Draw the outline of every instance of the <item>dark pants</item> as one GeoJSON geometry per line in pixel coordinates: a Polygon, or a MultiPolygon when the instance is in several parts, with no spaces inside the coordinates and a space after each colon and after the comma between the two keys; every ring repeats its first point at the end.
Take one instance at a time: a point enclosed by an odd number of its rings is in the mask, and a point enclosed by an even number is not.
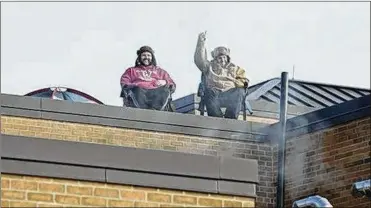
{"type": "Polygon", "coordinates": [[[131,89],[136,100],[139,108],[145,109],[149,109],[160,110],[166,103],[170,94],[170,89],[165,86],[154,89],[142,89],[144,88],[135,87],[131,89]]]}
{"type": "Polygon", "coordinates": [[[223,117],[223,114],[221,110],[221,106],[226,107],[226,109],[224,117],[227,118],[233,119],[237,119],[240,111],[241,111],[242,102],[244,97],[245,92],[243,88],[234,88],[224,92],[214,89],[210,89],[210,88],[205,90],[205,96],[204,98],[208,116],[217,117],[223,117]]]}

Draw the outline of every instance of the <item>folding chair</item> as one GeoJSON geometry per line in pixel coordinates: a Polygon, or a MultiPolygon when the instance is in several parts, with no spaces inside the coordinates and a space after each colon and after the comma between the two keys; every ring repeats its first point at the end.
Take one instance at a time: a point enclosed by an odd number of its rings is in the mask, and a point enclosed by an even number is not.
{"type": "MultiPolygon", "coordinates": [[[[205,96],[204,98],[205,92],[204,94],[206,87],[206,80],[204,74],[202,73],[201,77],[201,81],[198,88],[197,97],[198,95],[201,99],[200,101],[198,110],[199,110],[201,115],[204,116],[205,108],[205,96]]],[[[244,84],[244,88],[245,92],[243,101],[242,102],[243,120],[246,120],[247,114],[246,116],[246,111],[248,111],[251,116],[253,113],[251,106],[248,100],[246,100],[246,98],[248,94],[248,84],[246,81],[244,84]]],[[[223,108],[224,107],[226,106],[223,106],[223,103],[221,103],[223,108]]]]}
{"type": "MultiPolygon", "coordinates": [[[[123,99],[123,107],[127,107],[140,108],[138,103],[135,97],[131,87],[127,87],[123,86],[121,92],[120,97],[124,98],[123,99]]],[[[160,111],[164,111],[175,112],[175,107],[172,103],[172,91],[170,91],[167,100],[161,108],[160,111]]]]}

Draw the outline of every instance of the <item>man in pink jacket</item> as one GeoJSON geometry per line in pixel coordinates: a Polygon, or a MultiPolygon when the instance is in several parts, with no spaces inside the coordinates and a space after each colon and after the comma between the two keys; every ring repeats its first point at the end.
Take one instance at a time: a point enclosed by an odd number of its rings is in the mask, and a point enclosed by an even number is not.
{"type": "Polygon", "coordinates": [[[128,68],[122,76],[120,82],[122,88],[126,89],[130,89],[134,96],[136,101],[139,108],[160,110],[164,105],[167,101],[169,95],[175,91],[176,85],[168,73],[163,69],[157,66],[156,59],[154,55],[154,51],[151,47],[147,46],[142,46],[137,52],[137,58],[135,62],[135,66],[128,68]]]}

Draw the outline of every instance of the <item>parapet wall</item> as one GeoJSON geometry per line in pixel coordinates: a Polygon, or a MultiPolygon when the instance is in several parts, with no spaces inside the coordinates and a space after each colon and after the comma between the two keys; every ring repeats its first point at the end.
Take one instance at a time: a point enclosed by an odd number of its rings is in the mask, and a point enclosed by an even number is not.
{"type": "MultiPolygon", "coordinates": [[[[264,180],[271,170],[272,163],[269,146],[260,141],[266,134],[259,133],[259,129],[268,125],[256,123],[219,119],[137,109],[125,109],[118,107],[104,106],[8,95],[2,95],[2,115],[1,119],[3,139],[2,163],[4,172],[11,175],[17,174],[33,176],[42,176],[50,179],[59,178],[82,181],[97,181],[102,183],[138,186],[157,189],[189,192],[199,196],[208,196],[207,202],[212,206],[228,206],[232,204],[238,205],[254,206],[256,199],[256,192],[259,187],[258,180],[264,180]],[[168,156],[156,157],[147,153],[154,151],[168,156]],[[109,157],[113,147],[118,148],[117,153],[109,157]],[[113,161],[120,161],[125,167],[121,166],[113,161]],[[258,171],[267,172],[259,176],[258,171]],[[264,169],[258,170],[258,163],[264,169]],[[263,149],[259,155],[255,151],[263,149]],[[77,148],[74,154],[72,148],[77,148]],[[126,164],[133,164],[129,168],[126,164]],[[223,174],[222,169],[228,171],[223,174]],[[257,162],[260,156],[262,161],[257,162]],[[32,163],[28,161],[32,157],[32,163]],[[224,199],[218,198],[218,194],[224,199]]],[[[206,206],[205,202],[197,198],[195,206],[206,206]]],[[[169,202],[155,202],[156,207],[169,202]]],[[[10,197],[8,202],[18,201],[10,197]]],[[[54,199],[53,203],[58,204],[54,199]]]]}

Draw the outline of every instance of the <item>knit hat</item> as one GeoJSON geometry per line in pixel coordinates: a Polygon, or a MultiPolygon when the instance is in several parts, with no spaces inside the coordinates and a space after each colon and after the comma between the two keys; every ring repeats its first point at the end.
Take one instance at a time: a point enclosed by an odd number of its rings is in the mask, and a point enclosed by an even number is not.
{"type": "Polygon", "coordinates": [[[135,66],[139,66],[142,65],[141,60],[140,62],[140,57],[142,53],[147,52],[151,53],[152,57],[152,59],[151,64],[155,66],[157,65],[157,62],[154,54],[154,50],[149,46],[143,46],[138,50],[137,51],[137,56],[138,56],[135,62],[135,66]]]}
{"type": "Polygon", "coordinates": [[[230,49],[222,46],[215,48],[211,53],[213,59],[217,58],[218,56],[225,55],[228,57],[230,57],[230,49]]]}
{"type": "Polygon", "coordinates": [[[144,52],[149,52],[153,55],[154,54],[154,50],[149,46],[142,46],[138,51],[137,49],[137,54],[139,57],[141,53],[142,54],[144,52]]]}

